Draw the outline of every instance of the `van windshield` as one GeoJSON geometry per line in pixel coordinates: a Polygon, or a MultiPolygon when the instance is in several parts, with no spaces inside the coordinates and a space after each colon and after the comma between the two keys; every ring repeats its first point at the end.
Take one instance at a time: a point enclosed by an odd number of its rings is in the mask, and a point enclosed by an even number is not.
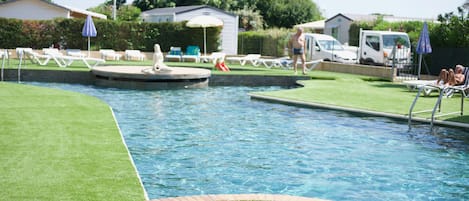
{"type": "Polygon", "coordinates": [[[383,44],[384,48],[391,49],[392,49],[395,44],[398,43],[399,43],[404,46],[408,48],[410,47],[409,40],[409,38],[405,35],[383,35],[383,44]]]}
{"type": "Polygon", "coordinates": [[[339,41],[335,40],[318,40],[319,45],[324,49],[327,50],[344,50],[342,45],[339,41]]]}

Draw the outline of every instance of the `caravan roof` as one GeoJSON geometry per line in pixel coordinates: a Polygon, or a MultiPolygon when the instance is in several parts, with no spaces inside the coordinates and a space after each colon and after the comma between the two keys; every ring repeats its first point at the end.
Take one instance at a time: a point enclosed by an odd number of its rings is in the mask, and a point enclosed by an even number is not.
{"type": "Polygon", "coordinates": [[[407,35],[407,33],[403,32],[399,32],[387,31],[383,31],[367,30],[363,30],[364,33],[374,33],[382,35],[391,35],[389,34],[396,35],[407,35]]]}

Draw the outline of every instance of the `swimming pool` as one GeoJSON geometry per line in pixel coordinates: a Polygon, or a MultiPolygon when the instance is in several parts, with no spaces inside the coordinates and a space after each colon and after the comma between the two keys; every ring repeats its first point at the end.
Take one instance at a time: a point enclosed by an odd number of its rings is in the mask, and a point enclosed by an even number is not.
{"type": "Polygon", "coordinates": [[[211,87],[203,89],[151,91],[141,91],[97,88],[90,86],[42,83],[32,83],[41,86],[56,87],[88,94],[101,98],[112,106],[128,146],[150,199],[173,196],[208,194],[257,193],[285,194],[336,200],[469,200],[469,136],[467,131],[447,128],[436,128],[432,133],[427,125],[417,125],[409,132],[406,123],[378,117],[360,117],[341,112],[316,109],[309,109],[250,100],[247,92],[280,89],[276,87],[211,87]]]}

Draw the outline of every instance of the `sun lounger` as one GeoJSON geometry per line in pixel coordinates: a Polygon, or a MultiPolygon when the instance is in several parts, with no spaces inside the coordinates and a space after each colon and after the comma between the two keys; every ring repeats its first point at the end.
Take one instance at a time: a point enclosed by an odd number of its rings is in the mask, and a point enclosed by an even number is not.
{"type": "MultiPolygon", "coordinates": [[[[305,62],[306,68],[305,70],[310,71],[314,69],[319,63],[323,61],[322,59],[317,59],[319,60],[315,60],[307,61],[305,62]]],[[[284,69],[292,69],[293,67],[293,60],[289,59],[284,59],[286,60],[281,60],[281,67],[284,69]]],[[[300,67],[301,69],[301,60],[298,59],[297,62],[297,67],[300,67]]]]}
{"type": "Polygon", "coordinates": [[[211,63],[216,64],[218,60],[219,61],[224,61],[226,54],[222,52],[215,52],[211,53],[211,55],[201,56],[200,59],[205,62],[213,62],[211,63]]]}
{"type": "Polygon", "coordinates": [[[168,61],[172,59],[178,59],[176,60],[181,61],[182,59],[182,54],[181,47],[170,47],[170,51],[168,53],[165,57],[166,60],[168,61]]]}
{"type": "Polygon", "coordinates": [[[436,91],[438,90],[434,87],[425,87],[427,86],[431,86],[437,83],[437,80],[405,80],[407,81],[403,81],[403,82],[410,91],[412,91],[416,89],[424,88],[423,93],[424,96],[427,96],[431,94],[431,92],[436,91]]]}
{"type": "Polygon", "coordinates": [[[140,50],[125,50],[125,58],[126,60],[130,60],[135,59],[140,61],[144,61],[145,57],[145,53],[144,55],[140,50]]]}
{"type": "Polygon", "coordinates": [[[263,58],[259,59],[259,63],[263,64],[265,67],[269,69],[275,67],[282,68],[282,62],[290,59],[288,58],[290,57],[281,57],[279,58],[263,58]]]}
{"type": "Polygon", "coordinates": [[[119,59],[123,56],[122,55],[115,52],[114,50],[110,49],[103,49],[99,50],[99,51],[101,55],[101,58],[105,60],[111,59],[114,60],[121,60],[119,59]]]}
{"type": "Polygon", "coordinates": [[[49,55],[44,55],[37,53],[32,50],[32,48],[16,48],[16,54],[19,59],[22,55],[23,58],[27,58],[31,60],[31,62],[42,66],[49,64],[47,63],[53,58],[49,55]]]}
{"type": "Polygon", "coordinates": [[[105,60],[96,58],[87,57],[67,56],[63,55],[58,49],[52,48],[44,48],[43,51],[46,55],[50,56],[60,67],[65,67],[69,66],[75,61],[80,61],[84,63],[87,67],[91,69],[96,66],[100,64],[105,62],[105,60]],[[95,63],[91,64],[90,65],[90,61],[95,63]]]}
{"type": "Polygon", "coordinates": [[[409,127],[410,128],[413,115],[420,113],[426,113],[431,112],[431,117],[430,121],[432,126],[433,126],[435,118],[448,115],[455,114],[459,114],[462,116],[464,112],[464,99],[469,97],[469,67],[465,67],[463,73],[465,76],[465,80],[462,85],[452,86],[448,86],[441,84],[437,84],[436,81],[431,84],[425,85],[418,85],[419,89],[416,96],[409,109],[408,120],[409,127]],[[439,95],[437,100],[433,108],[434,109],[418,111],[413,111],[418,100],[420,96],[420,94],[424,93],[427,89],[431,89],[439,91],[439,95]],[[445,113],[441,113],[441,104],[444,97],[448,97],[448,98],[452,97],[455,93],[461,93],[461,99],[460,110],[458,111],[449,112],[445,113]]]}
{"type": "Polygon", "coordinates": [[[8,59],[11,55],[11,51],[10,53],[7,49],[4,49],[0,50],[0,58],[3,58],[4,57],[8,59]]]}
{"type": "Polygon", "coordinates": [[[85,57],[64,56],[63,56],[61,58],[65,61],[65,65],[64,67],[70,66],[74,61],[80,61],[84,63],[90,70],[100,64],[105,63],[105,60],[97,58],[85,57]],[[91,62],[93,63],[90,63],[91,62]]]}
{"type": "Polygon", "coordinates": [[[260,54],[249,54],[243,57],[227,57],[225,60],[228,62],[238,62],[243,66],[248,62],[252,64],[254,66],[258,66],[259,64],[259,60],[261,56],[260,54]]]}
{"type": "Polygon", "coordinates": [[[197,46],[189,46],[186,48],[186,52],[182,55],[182,60],[184,61],[188,59],[190,60],[194,60],[195,62],[199,62],[200,60],[200,48],[197,46]]]}
{"type": "Polygon", "coordinates": [[[70,56],[80,57],[84,57],[88,56],[86,54],[81,52],[81,50],[77,49],[67,49],[66,52],[67,55],[70,56]]]}

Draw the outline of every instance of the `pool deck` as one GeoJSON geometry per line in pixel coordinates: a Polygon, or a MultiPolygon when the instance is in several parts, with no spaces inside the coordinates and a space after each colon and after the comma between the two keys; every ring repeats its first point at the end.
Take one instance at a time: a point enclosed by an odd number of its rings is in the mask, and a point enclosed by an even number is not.
{"type": "Polygon", "coordinates": [[[177,197],[157,199],[150,201],[324,201],[326,200],[315,198],[310,198],[294,196],[286,195],[259,194],[221,194],[219,195],[211,195],[191,196],[177,197]]]}

